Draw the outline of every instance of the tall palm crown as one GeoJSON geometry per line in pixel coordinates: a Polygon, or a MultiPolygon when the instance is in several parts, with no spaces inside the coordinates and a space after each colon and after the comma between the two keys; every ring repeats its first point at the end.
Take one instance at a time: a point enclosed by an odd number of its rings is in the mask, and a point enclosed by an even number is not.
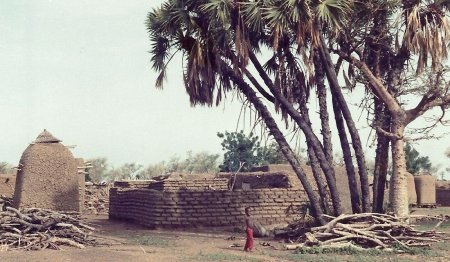
{"type": "Polygon", "coordinates": [[[229,78],[220,71],[221,63],[225,62],[233,66],[238,73],[244,74],[249,58],[249,52],[258,52],[264,45],[273,51],[273,56],[264,66],[268,73],[274,77],[275,87],[283,92],[285,96],[295,102],[296,93],[307,91],[313,80],[314,66],[310,56],[311,46],[317,43],[318,36],[316,28],[318,22],[329,25],[330,32],[336,32],[338,28],[344,24],[346,15],[350,9],[352,1],[327,0],[323,1],[279,0],[243,1],[219,0],[201,1],[189,0],[169,0],[148,14],[147,25],[152,43],[152,68],[160,73],[156,85],[162,88],[167,66],[175,53],[180,51],[183,55],[184,83],[193,105],[210,105],[219,103],[226,92],[232,89],[229,78]]]}
{"type": "MultiPolygon", "coordinates": [[[[153,68],[160,73],[156,85],[162,88],[167,66],[175,53],[181,51],[183,55],[184,83],[192,104],[210,105],[220,102],[224,94],[232,88],[230,82],[220,69],[220,62],[225,61],[232,64],[241,74],[248,62],[249,52],[258,52],[264,45],[274,53],[264,66],[266,72],[274,78],[275,87],[294,103],[299,92],[304,93],[314,84],[314,67],[312,50],[318,43],[320,33],[328,34],[328,46],[340,45],[339,50],[351,53],[367,47],[368,42],[386,41],[382,39],[372,39],[368,33],[379,21],[376,14],[383,13],[396,32],[396,39],[389,40],[393,48],[390,52],[397,50],[418,55],[417,72],[421,72],[430,59],[433,69],[437,68],[443,59],[447,59],[447,44],[450,38],[450,26],[446,16],[449,10],[449,1],[442,0],[426,1],[373,0],[365,1],[339,0],[271,0],[249,1],[217,0],[168,0],[160,7],[149,12],[147,24],[152,43],[152,58],[153,68]]],[[[355,74],[351,65],[344,75],[346,80],[355,74]]]]}
{"type": "Polygon", "coordinates": [[[226,27],[212,26],[212,23],[218,23],[206,13],[203,6],[209,2],[196,0],[186,1],[169,0],[160,7],[149,13],[147,23],[152,43],[152,50],[151,48],[153,69],[160,72],[156,82],[157,87],[162,87],[166,72],[167,65],[175,54],[176,52],[181,51],[183,56],[183,70],[185,87],[190,97],[192,104],[212,105],[215,97],[217,103],[220,102],[222,94],[231,88],[229,80],[218,75],[219,65],[217,60],[221,55],[222,50],[227,50],[219,46],[228,45],[229,35],[224,29],[226,27]],[[218,87],[216,85],[219,78],[218,87]]]}

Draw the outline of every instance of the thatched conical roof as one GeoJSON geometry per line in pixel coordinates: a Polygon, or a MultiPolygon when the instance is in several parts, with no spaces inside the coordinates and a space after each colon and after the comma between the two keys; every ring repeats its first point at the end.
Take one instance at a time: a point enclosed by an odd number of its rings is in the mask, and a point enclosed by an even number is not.
{"type": "Polygon", "coordinates": [[[44,130],[44,131],[40,133],[34,142],[35,143],[58,143],[62,141],[56,138],[49,132],[45,129],[44,130]]]}

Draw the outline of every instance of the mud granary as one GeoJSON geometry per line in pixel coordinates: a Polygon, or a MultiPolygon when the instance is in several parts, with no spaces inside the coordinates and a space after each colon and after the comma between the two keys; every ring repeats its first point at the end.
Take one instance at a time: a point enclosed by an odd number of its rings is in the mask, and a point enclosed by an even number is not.
{"type": "Polygon", "coordinates": [[[49,131],[45,130],[39,134],[35,141],[29,145],[23,153],[19,164],[19,168],[17,173],[13,201],[15,208],[26,208],[30,207],[43,208],[61,211],[73,211],[80,212],[82,208],[82,200],[84,188],[84,174],[78,172],[78,166],[83,162],[79,159],[75,159],[69,149],[62,144],[60,139],[55,138],[49,131]]]}

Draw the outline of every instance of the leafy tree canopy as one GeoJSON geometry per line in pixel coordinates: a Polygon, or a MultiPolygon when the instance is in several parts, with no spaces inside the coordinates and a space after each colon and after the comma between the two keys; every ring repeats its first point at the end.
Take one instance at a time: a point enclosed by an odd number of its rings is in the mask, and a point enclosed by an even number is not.
{"type": "Polygon", "coordinates": [[[90,159],[86,162],[89,162],[92,167],[88,169],[87,173],[84,180],[89,181],[95,182],[97,183],[102,181],[107,175],[109,166],[107,162],[107,158],[102,157],[104,158],[96,158],[90,159]]]}
{"type": "Polygon", "coordinates": [[[12,169],[12,165],[10,163],[6,162],[0,162],[0,174],[12,174],[16,171],[12,169]]]}
{"type": "Polygon", "coordinates": [[[277,145],[273,143],[268,146],[261,146],[258,136],[254,136],[251,132],[247,137],[242,130],[238,132],[233,132],[217,133],[218,137],[223,139],[221,144],[222,148],[225,152],[223,162],[223,164],[219,166],[220,170],[224,172],[237,172],[239,169],[242,162],[242,167],[239,171],[250,171],[252,167],[267,164],[275,164],[284,163],[285,160],[277,145]]]}
{"type": "Polygon", "coordinates": [[[430,161],[428,156],[420,156],[419,152],[412,147],[408,142],[405,147],[405,154],[407,169],[411,174],[416,175],[420,172],[423,171],[430,171],[432,165],[430,161]]]}
{"type": "Polygon", "coordinates": [[[168,173],[176,172],[188,174],[192,174],[211,173],[213,174],[218,172],[218,166],[219,154],[212,154],[205,152],[195,153],[195,155],[192,151],[188,151],[186,159],[183,160],[178,157],[173,157],[167,162],[164,161],[159,163],[147,166],[143,171],[141,175],[141,179],[147,179],[156,176],[164,175],[168,173]]]}
{"type": "Polygon", "coordinates": [[[206,152],[194,153],[188,151],[186,159],[181,159],[178,157],[173,157],[168,161],[162,161],[158,163],[145,166],[137,163],[126,163],[118,167],[114,167],[108,163],[107,158],[95,158],[88,160],[88,161],[92,167],[88,169],[88,173],[85,177],[86,181],[91,181],[97,183],[104,181],[113,181],[127,179],[133,180],[138,179],[149,179],[156,176],[159,176],[174,172],[189,174],[211,173],[213,174],[218,172],[218,164],[219,154],[211,154],[206,152]]]}

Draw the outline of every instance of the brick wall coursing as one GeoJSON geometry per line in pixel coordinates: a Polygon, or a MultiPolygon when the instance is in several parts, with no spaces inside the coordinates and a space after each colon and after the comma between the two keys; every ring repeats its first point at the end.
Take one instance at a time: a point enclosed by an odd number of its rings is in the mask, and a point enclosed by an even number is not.
{"type": "Polygon", "coordinates": [[[191,191],[224,190],[228,190],[228,179],[222,178],[206,179],[184,180],[167,180],[153,183],[148,186],[148,188],[161,191],[170,191],[187,190],[191,191]]]}
{"type": "Polygon", "coordinates": [[[115,181],[114,183],[114,187],[127,188],[148,188],[150,184],[155,183],[155,181],[153,180],[131,180],[127,181],[115,181]]]}
{"type": "Polygon", "coordinates": [[[276,188],[300,188],[293,183],[294,179],[289,179],[287,172],[282,171],[278,172],[265,173],[261,172],[252,172],[238,173],[235,177],[235,173],[219,173],[218,177],[233,181],[234,177],[236,178],[235,182],[234,189],[242,189],[244,183],[249,185],[251,189],[276,188]]]}
{"type": "Polygon", "coordinates": [[[136,181],[118,181],[114,182],[114,187],[125,188],[148,188],[161,191],[191,190],[195,191],[204,190],[228,190],[228,179],[222,178],[205,178],[203,179],[175,180],[170,180],[156,181],[152,180],[136,181]]]}
{"type": "Polygon", "coordinates": [[[151,189],[114,188],[110,189],[110,197],[109,218],[114,219],[121,219],[131,221],[149,227],[168,227],[217,226],[244,226],[244,208],[248,206],[254,207],[252,214],[262,225],[289,222],[302,217],[298,210],[301,205],[308,202],[304,191],[291,189],[264,189],[229,191],[225,190],[215,191],[193,191],[163,192],[151,189]]]}

